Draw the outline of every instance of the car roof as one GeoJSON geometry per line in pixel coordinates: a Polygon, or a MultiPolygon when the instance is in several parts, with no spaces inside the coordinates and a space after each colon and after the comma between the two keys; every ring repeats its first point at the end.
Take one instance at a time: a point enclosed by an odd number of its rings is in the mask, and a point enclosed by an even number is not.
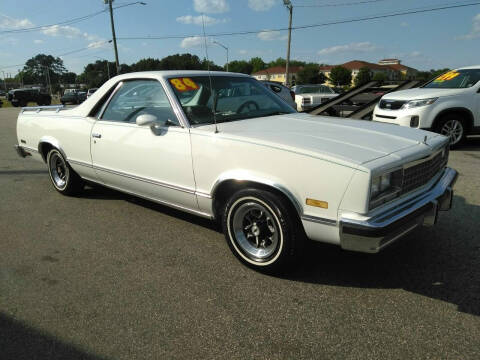
{"type": "Polygon", "coordinates": [[[114,77],[119,80],[123,79],[127,79],[139,77],[147,75],[147,76],[160,77],[168,78],[176,76],[227,76],[250,77],[250,75],[243,74],[239,73],[228,72],[218,71],[190,70],[166,70],[162,71],[155,71],[133,72],[114,77]]]}
{"type": "Polygon", "coordinates": [[[480,65],[476,65],[472,66],[462,67],[457,69],[455,70],[460,70],[475,69],[479,69],[480,71],[480,65]]]}

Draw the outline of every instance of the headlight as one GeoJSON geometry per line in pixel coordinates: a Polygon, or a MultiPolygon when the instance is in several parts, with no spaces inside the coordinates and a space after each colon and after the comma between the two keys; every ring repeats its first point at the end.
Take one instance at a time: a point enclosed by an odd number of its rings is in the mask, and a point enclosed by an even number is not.
{"type": "Polygon", "coordinates": [[[372,177],[370,193],[370,209],[374,208],[398,196],[400,192],[402,181],[403,174],[403,170],[400,169],[395,171],[379,175],[372,177]]]}
{"type": "Polygon", "coordinates": [[[438,98],[428,98],[430,99],[425,99],[413,100],[406,103],[400,108],[402,109],[408,109],[413,108],[430,105],[434,103],[438,98]]]}

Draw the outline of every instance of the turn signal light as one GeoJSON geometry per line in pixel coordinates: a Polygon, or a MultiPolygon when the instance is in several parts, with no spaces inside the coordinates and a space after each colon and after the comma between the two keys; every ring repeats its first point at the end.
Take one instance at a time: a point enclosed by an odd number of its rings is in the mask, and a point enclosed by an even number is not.
{"type": "Polygon", "coordinates": [[[328,202],[314,199],[307,198],[306,200],[306,204],[310,206],[319,207],[324,209],[328,209],[328,202]]]}

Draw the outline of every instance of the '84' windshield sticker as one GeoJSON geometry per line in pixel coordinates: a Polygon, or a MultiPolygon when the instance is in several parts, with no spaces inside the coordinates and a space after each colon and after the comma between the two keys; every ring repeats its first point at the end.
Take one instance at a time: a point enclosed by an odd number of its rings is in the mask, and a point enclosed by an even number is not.
{"type": "Polygon", "coordinates": [[[171,78],[173,79],[169,79],[170,83],[175,87],[175,89],[181,92],[188,91],[196,90],[199,88],[197,84],[190,78],[171,78]]]}

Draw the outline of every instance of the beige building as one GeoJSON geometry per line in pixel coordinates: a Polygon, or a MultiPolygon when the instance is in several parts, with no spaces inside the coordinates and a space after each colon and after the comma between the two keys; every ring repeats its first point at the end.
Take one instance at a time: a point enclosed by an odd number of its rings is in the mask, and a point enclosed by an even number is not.
{"type": "MultiPolygon", "coordinates": [[[[410,79],[416,75],[418,71],[412,68],[402,65],[400,60],[396,59],[383,59],[377,64],[359,60],[355,60],[339,65],[326,65],[318,67],[321,72],[329,78],[331,69],[337,66],[341,66],[351,71],[352,73],[352,85],[361,68],[368,68],[372,74],[372,78],[376,73],[382,73],[386,75],[387,79],[392,80],[410,79]]],[[[327,85],[335,86],[327,80],[327,85]]]]}
{"type": "MultiPolygon", "coordinates": [[[[258,80],[266,80],[278,82],[284,84],[286,83],[285,79],[285,71],[286,71],[285,67],[279,66],[262,70],[252,74],[252,76],[258,80]]],[[[299,67],[292,66],[294,67],[289,67],[289,83],[291,84],[296,82],[297,73],[303,68],[299,67]]]]}

